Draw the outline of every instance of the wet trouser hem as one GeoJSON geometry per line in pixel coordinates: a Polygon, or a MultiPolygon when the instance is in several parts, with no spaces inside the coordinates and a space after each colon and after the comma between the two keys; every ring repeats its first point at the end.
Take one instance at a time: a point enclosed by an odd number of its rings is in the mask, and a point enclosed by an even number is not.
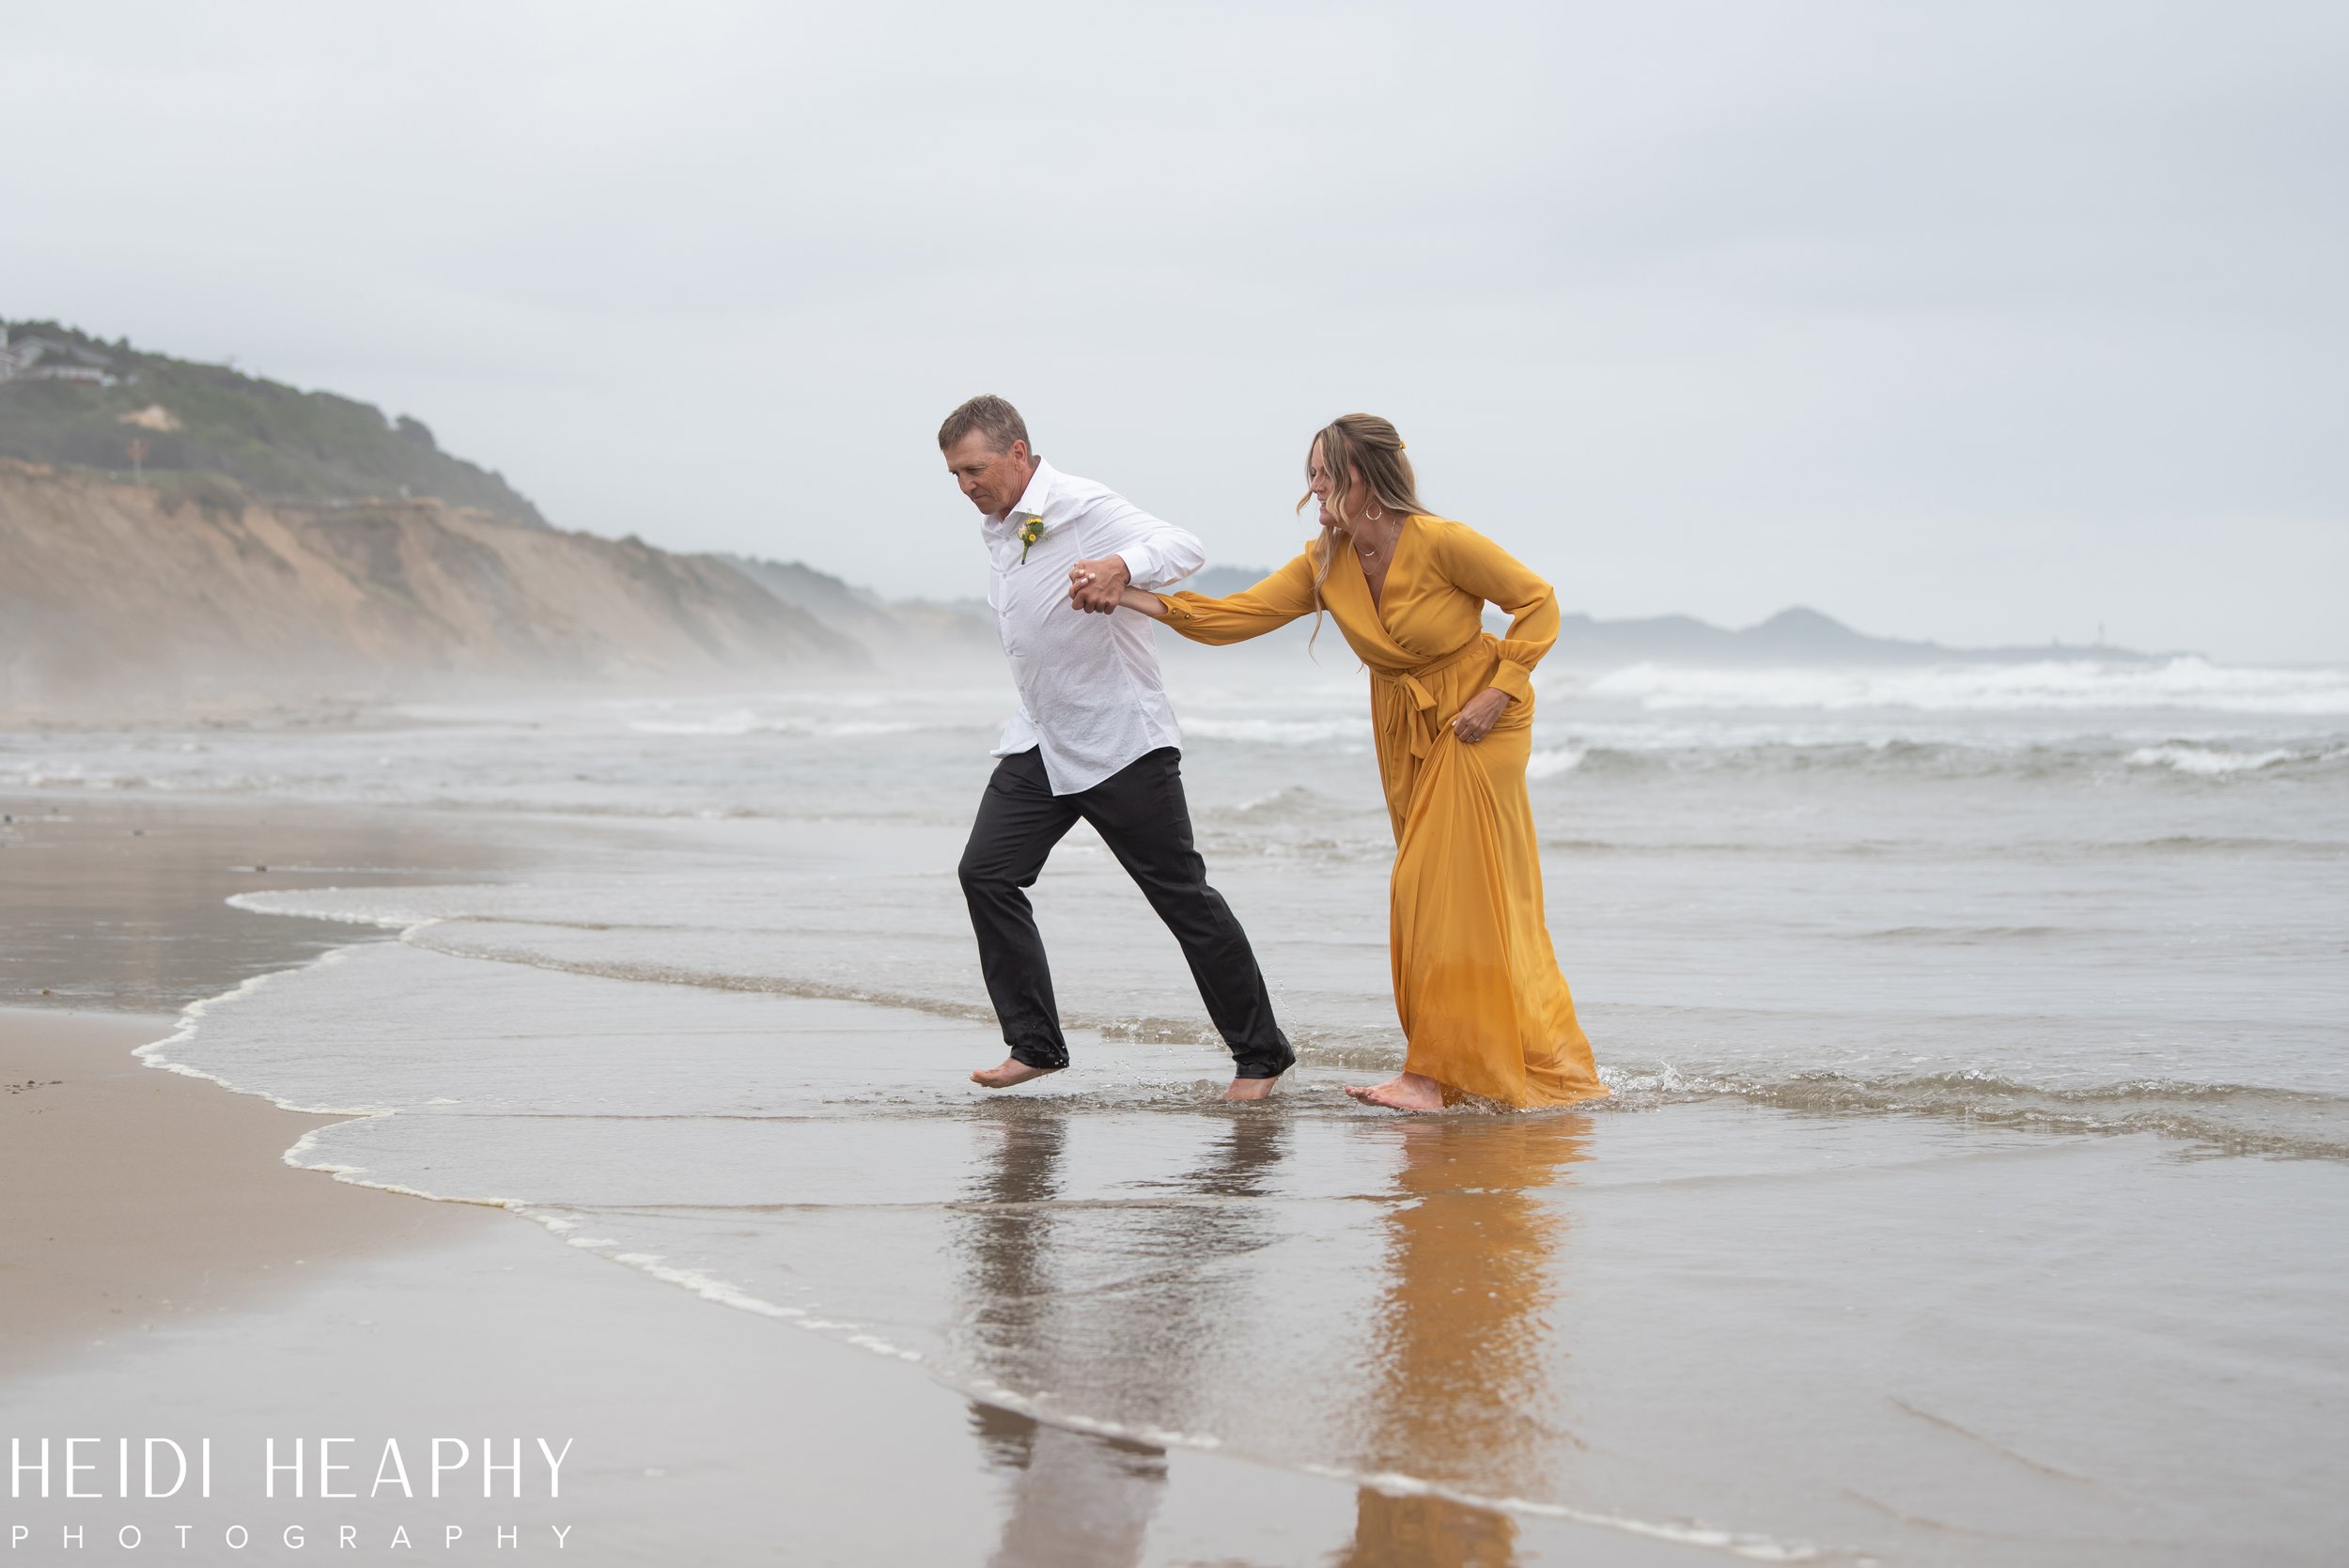
{"type": "Polygon", "coordinates": [[[1281,1077],[1297,1063],[1296,1054],[1283,1038],[1275,1053],[1252,1049],[1245,1053],[1234,1051],[1237,1079],[1271,1079],[1281,1077]]]}

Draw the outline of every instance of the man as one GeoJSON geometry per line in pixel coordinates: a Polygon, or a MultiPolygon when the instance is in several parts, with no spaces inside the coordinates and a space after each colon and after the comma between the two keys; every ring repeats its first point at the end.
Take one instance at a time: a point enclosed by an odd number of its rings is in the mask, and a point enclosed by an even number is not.
{"type": "Polygon", "coordinates": [[[1181,945],[1210,1017],[1234,1052],[1236,1076],[1223,1099],[1260,1100],[1294,1062],[1243,929],[1206,879],[1193,842],[1179,770],[1179,730],[1160,680],[1148,620],[1111,611],[1125,585],[1167,586],[1200,568],[1206,553],[1195,536],[1146,514],[1098,484],[1059,474],[1032,453],[1023,419],[1005,399],[985,395],[966,401],[945,419],[938,439],[949,471],[979,512],[992,567],[988,598],[1021,701],[993,753],[998,759],[959,866],[988,987],[1010,1054],[1002,1064],[971,1075],[987,1089],[1006,1088],[1066,1067],[1068,1059],[1043,946],[1027,896],[1053,846],[1080,819],[1090,822],[1181,945]],[[1071,600],[1072,572],[1092,577],[1071,600]]]}

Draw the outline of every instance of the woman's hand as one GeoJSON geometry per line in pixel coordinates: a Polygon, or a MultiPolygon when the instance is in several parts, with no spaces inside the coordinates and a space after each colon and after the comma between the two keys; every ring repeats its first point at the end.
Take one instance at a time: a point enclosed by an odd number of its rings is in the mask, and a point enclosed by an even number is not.
{"type": "Polygon", "coordinates": [[[1455,715],[1452,722],[1454,733],[1465,744],[1474,744],[1482,740],[1491,729],[1510,700],[1509,695],[1497,688],[1486,688],[1469,700],[1455,715]]]}
{"type": "Polygon", "coordinates": [[[1070,591],[1072,607],[1088,613],[1112,613],[1120,604],[1120,596],[1129,584],[1128,567],[1122,557],[1112,554],[1097,560],[1084,560],[1077,563],[1070,570],[1070,591]]]}
{"type": "Polygon", "coordinates": [[[1122,559],[1113,555],[1099,561],[1079,561],[1069,573],[1071,606],[1081,611],[1108,614],[1120,608],[1131,609],[1158,620],[1166,618],[1163,602],[1157,595],[1129,585],[1122,559]]]}

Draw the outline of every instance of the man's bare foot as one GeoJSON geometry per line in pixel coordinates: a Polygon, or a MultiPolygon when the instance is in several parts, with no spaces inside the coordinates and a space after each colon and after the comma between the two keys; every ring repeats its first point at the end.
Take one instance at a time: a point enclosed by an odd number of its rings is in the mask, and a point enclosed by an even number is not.
{"type": "Polygon", "coordinates": [[[1280,1080],[1278,1077],[1266,1078],[1236,1078],[1221,1097],[1225,1102],[1248,1102],[1260,1101],[1269,1097],[1280,1080]]]}
{"type": "Polygon", "coordinates": [[[1007,1059],[996,1067],[973,1071],[970,1076],[972,1081],[984,1088],[992,1089],[1007,1088],[1043,1077],[1061,1069],[1037,1067],[1012,1058],[1007,1059]]]}
{"type": "Polygon", "coordinates": [[[1442,1086],[1433,1079],[1407,1072],[1385,1083],[1373,1086],[1346,1086],[1346,1092],[1360,1101],[1404,1112],[1433,1112],[1443,1109],[1442,1086]]]}

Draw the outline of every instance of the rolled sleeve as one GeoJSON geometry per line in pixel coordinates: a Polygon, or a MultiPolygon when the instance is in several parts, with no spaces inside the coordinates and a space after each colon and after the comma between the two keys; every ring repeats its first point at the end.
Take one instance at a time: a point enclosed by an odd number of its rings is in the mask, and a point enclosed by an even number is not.
{"type": "Polygon", "coordinates": [[[1524,664],[1505,657],[1500,660],[1489,682],[1491,688],[1501,691],[1513,703],[1527,700],[1532,693],[1531,670],[1524,664]]]}
{"type": "Polygon", "coordinates": [[[1130,584],[1146,590],[1170,585],[1198,571],[1206,560],[1203,543],[1189,531],[1164,521],[1128,504],[1120,503],[1097,521],[1096,538],[1100,554],[1116,554],[1126,565],[1130,584]]]}
{"type": "Polygon", "coordinates": [[[1161,536],[1121,548],[1116,552],[1126,563],[1132,584],[1148,589],[1170,585],[1194,574],[1205,564],[1206,554],[1202,542],[1186,531],[1168,526],[1161,536]]]}

